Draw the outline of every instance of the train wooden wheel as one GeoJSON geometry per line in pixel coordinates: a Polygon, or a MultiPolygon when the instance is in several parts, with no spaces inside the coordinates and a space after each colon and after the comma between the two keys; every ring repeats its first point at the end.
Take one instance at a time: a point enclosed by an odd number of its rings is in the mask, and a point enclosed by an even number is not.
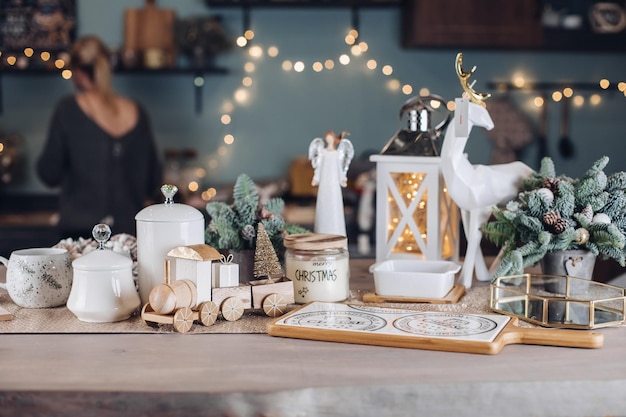
{"type": "Polygon", "coordinates": [[[155,328],[159,326],[159,324],[155,322],[151,321],[145,319],[145,314],[148,313],[153,313],[154,311],[148,302],[142,307],[141,313],[141,317],[144,323],[149,326],[155,328]]]}
{"type": "Polygon", "coordinates": [[[210,326],[214,324],[218,316],[219,310],[218,306],[212,301],[202,302],[199,309],[199,314],[201,323],[205,326],[210,326]]]}
{"type": "Polygon", "coordinates": [[[239,298],[233,297],[227,297],[223,302],[221,306],[221,311],[224,318],[228,321],[235,321],[241,318],[243,314],[244,308],[243,302],[239,298]]]}
{"type": "Polygon", "coordinates": [[[190,308],[186,307],[182,307],[175,312],[173,320],[173,325],[175,330],[181,333],[185,333],[189,331],[193,324],[193,312],[190,308]]]}
{"type": "Polygon", "coordinates": [[[266,315],[270,317],[277,317],[282,315],[285,313],[287,305],[283,296],[277,293],[273,293],[265,297],[262,304],[262,307],[266,315]]]}

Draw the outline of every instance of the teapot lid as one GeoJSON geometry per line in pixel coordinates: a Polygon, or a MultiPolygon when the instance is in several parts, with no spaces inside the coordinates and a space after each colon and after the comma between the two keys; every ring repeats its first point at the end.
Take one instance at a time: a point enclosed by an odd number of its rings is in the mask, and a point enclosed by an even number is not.
{"type": "Polygon", "coordinates": [[[111,237],[111,230],[109,226],[105,224],[97,224],[92,230],[92,235],[99,245],[97,249],[78,258],[72,262],[72,267],[79,270],[97,271],[98,270],[111,270],[132,269],[132,261],[129,257],[106,248],[104,243],[111,237]]]}
{"type": "Polygon", "coordinates": [[[197,209],[191,206],[174,202],[173,198],[179,188],[174,185],[165,184],[161,187],[161,191],[165,198],[164,204],[157,204],[146,207],[139,212],[135,217],[136,221],[157,222],[175,222],[199,220],[204,218],[201,212],[197,209]]]}

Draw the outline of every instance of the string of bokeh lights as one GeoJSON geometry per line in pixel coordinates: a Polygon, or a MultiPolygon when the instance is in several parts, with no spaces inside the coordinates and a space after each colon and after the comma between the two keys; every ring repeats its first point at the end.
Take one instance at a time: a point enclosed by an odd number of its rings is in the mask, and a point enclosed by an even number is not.
{"type": "MultiPolygon", "coordinates": [[[[344,39],[345,44],[349,46],[349,53],[340,54],[336,59],[330,58],[323,60],[318,60],[308,64],[299,59],[286,59],[282,61],[281,68],[285,71],[293,71],[297,73],[303,73],[308,68],[317,73],[334,69],[337,63],[345,66],[350,65],[353,61],[351,57],[359,57],[370,51],[367,43],[359,40],[359,32],[355,29],[350,29],[344,39]]],[[[250,95],[247,88],[252,86],[255,82],[252,76],[256,69],[256,64],[250,60],[243,64],[243,70],[247,75],[241,80],[241,85],[233,94],[233,101],[229,100],[225,101],[222,107],[223,113],[220,117],[222,125],[229,125],[233,120],[231,115],[235,109],[235,103],[243,105],[248,102],[250,95]]],[[[403,83],[398,79],[392,77],[395,68],[390,64],[379,65],[378,61],[374,58],[366,60],[365,65],[367,69],[374,71],[380,68],[380,73],[387,78],[387,86],[391,91],[400,92],[407,96],[413,94],[414,88],[410,83],[403,83]]],[[[271,58],[277,58],[279,54],[279,47],[270,45],[266,50],[258,44],[250,45],[255,36],[253,29],[246,29],[243,34],[236,39],[236,44],[241,48],[248,48],[247,52],[251,59],[257,60],[266,55],[271,58]]],[[[511,85],[513,89],[534,94],[530,99],[531,105],[538,109],[544,105],[544,98],[532,89],[532,83],[522,74],[517,73],[512,76],[511,85]]],[[[567,86],[551,93],[550,98],[555,102],[559,102],[564,98],[572,98],[572,104],[577,107],[583,106],[586,101],[585,96],[581,93],[575,93],[574,89],[567,86]]],[[[218,156],[225,156],[228,152],[227,145],[233,144],[236,138],[231,134],[226,134],[224,138],[224,145],[219,146],[215,154],[209,156],[207,165],[211,170],[219,167],[218,156]]],[[[594,93],[589,95],[588,101],[591,106],[597,106],[601,104],[602,98],[600,94],[594,93]]],[[[597,83],[602,90],[608,90],[612,84],[608,79],[602,79],[597,83]]],[[[626,82],[621,81],[616,84],[619,91],[626,97],[626,82]]],[[[419,96],[427,96],[431,93],[428,88],[422,86],[419,90],[419,96]]],[[[454,100],[449,100],[446,105],[450,111],[454,111],[454,100]]],[[[434,109],[439,107],[440,103],[433,100],[431,104],[434,109]]]]}
{"type": "MultiPolygon", "coordinates": [[[[221,106],[220,123],[225,126],[231,125],[237,105],[245,105],[249,103],[251,95],[249,90],[256,82],[253,76],[257,66],[253,60],[258,61],[265,55],[273,59],[278,58],[280,52],[278,46],[270,46],[265,49],[258,44],[250,45],[255,36],[253,29],[247,29],[236,40],[237,47],[247,48],[247,53],[251,59],[246,61],[243,65],[244,76],[241,81],[241,85],[234,90],[231,99],[224,99],[221,106]]],[[[354,28],[349,30],[343,40],[349,48],[349,53],[344,53],[335,58],[314,61],[308,64],[299,59],[283,59],[281,66],[282,70],[303,73],[309,68],[316,73],[333,70],[336,65],[348,66],[353,63],[353,58],[358,58],[369,52],[369,47],[366,41],[359,41],[359,32],[354,28]]],[[[38,58],[47,68],[58,69],[65,80],[71,79],[72,73],[68,67],[69,55],[65,52],[60,52],[52,62],[53,56],[48,50],[36,54],[34,48],[26,47],[21,54],[0,52],[0,58],[5,66],[25,70],[29,65],[29,60],[38,58]]],[[[529,109],[539,109],[546,104],[543,96],[537,93],[528,77],[520,73],[516,73],[511,78],[511,83],[495,83],[507,86],[496,88],[502,92],[514,90],[529,93],[529,109]]],[[[365,66],[368,70],[375,71],[380,67],[380,74],[385,77],[388,90],[409,96],[414,93],[414,87],[408,83],[402,83],[399,79],[392,77],[395,68],[390,64],[380,64],[376,59],[370,58],[365,61],[365,66]]],[[[587,102],[592,106],[599,106],[602,102],[602,96],[596,92],[586,96],[563,83],[564,87],[555,90],[545,97],[557,103],[565,98],[570,99],[574,107],[581,107],[587,102]]],[[[235,143],[234,134],[228,133],[223,136],[223,144],[206,158],[206,167],[210,170],[219,169],[219,160],[228,154],[230,145],[235,143]]],[[[603,77],[597,84],[601,90],[609,91],[612,85],[626,97],[626,82],[622,81],[614,83],[603,77]]],[[[198,168],[196,172],[197,179],[190,180],[187,185],[190,192],[197,192],[200,187],[199,183],[206,175],[205,168],[198,168]]],[[[215,195],[215,189],[209,188],[201,193],[201,198],[208,200],[215,195]]],[[[204,78],[198,75],[194,80],[194,86],[201,87],[204,83],[204,78]]],[[[427,96],[431,93],[428,88],[422,86],[417,93],[421,96],[427,96]]],[[[446,105],[449,111],[454,111],[454,100],[449,100],[446,105]]],[[[435,110],[441,105],[437,100],[430,103],[435,110]]]]}

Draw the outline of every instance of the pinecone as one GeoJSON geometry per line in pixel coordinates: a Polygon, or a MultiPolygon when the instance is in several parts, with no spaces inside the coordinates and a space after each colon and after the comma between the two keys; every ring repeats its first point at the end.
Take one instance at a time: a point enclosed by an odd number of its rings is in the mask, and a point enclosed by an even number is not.
{"type": "Polygon", "coordinates": [[[552,227],[552,230],[557,234],[559,234],[566,230],[568,226],[568,224],[567,220],[561,218],[560,217],[552,227]]]}
{"type": "Polygon", "coordinates": [[[543,187],[548,189],[554,193],[552,194],[557,194],[558,190],[558,186],[560,182],[559,178],[555,178],[549,177],[551,178],[545,178],[542,183],[543,187]]]}
{"type": "Polygon", "coordinates": [[[556,225],[559,220],[562,220],[558,211],[549,211],[544,214],[543,219],[544,224],[549,225],[547,226],[552,226],[556,225]]]}

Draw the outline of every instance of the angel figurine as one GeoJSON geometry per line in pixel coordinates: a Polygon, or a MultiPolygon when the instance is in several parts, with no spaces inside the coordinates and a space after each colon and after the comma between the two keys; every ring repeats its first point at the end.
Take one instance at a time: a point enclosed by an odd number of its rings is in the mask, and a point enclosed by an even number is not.
{"type": "Polygon", "coordinates": [[[316,206],[314,230],[317,233],[325,233],[346,236],[346,229],[342,193],[341,188],[347,186],[347,172],[351,161],[354,155],[354,149],[351,141],[345,138],[349,133],[343,132],[338,136],[332,131],[327,131],[324,140],[316,138],[310,143],[308,155],[314,169],[312,185],[318,187],[316,206]]]}

